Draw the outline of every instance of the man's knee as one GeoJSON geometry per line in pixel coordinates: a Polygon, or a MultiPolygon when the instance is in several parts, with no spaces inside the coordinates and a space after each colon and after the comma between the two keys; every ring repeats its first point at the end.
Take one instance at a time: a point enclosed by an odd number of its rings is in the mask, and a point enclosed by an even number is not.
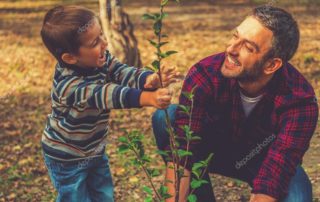
{"type": "MultiPolygon", "coordinates": [[[[153,114],[152,118],[152,122],[153,132],[155,136],[156,142],[159,149],[162,150],[169,144],[169,135],[167,131],[166,116],[165,111],[163,110],[158,110],[153,114]]],[[[168,115],[172,126],[174,124],[175,118],[175,113],[177,106],[178,105],[170,105],[167,109],[168,115]]]]}
{"type": "Polygon", "coordinates": [[[285,202],[299,202],[312,201],[312,186],[310,181],[308,177],[303,168],[299,165],[297,168],[296,173],[292,178],[290,182],[288,190],[288,194],[284,200],[282,201],[285,202]]]}

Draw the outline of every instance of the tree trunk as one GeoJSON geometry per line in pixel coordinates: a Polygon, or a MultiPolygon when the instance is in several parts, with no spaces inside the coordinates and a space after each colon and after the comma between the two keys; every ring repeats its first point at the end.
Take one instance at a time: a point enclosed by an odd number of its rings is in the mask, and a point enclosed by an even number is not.
{"type": "Polygon", "coordinates": [[[108,47],[109,51],[123,63],[130,65],[130,66],[141,67],[141,63],[140,54],[137,46],[138,44],[136,39],[133,33],[134,28],[129,18],[128,14],[123,11],[121,6],[121,0],[99,0],[100,12],[100,17],[102,25],[103,31],[108,41],[108,47]]]}

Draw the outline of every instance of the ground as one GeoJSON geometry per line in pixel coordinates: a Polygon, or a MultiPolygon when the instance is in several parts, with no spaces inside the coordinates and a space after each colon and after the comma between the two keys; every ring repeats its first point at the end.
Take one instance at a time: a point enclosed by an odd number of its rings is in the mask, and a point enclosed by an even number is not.
{"type": "MultiPolygon", "coordinates": [[[[42,19],[46,10],[54,5],[59,4],[75,3],[87,6],[98,11],[98,1],[62,1],[58,0],[46,1],[42,0],[34,1],[16,1],[2,0],[0,4],[0,131],[0,201],[54,201],[56,194],[48,177],[41,153],[40,140],[47,114],[50,113],[50,91],[55,62],[43,45],[39,36],[42,19]]],[[[165,24],[165,31],[169,36],[170,44],[166,47],[180,52],[176,55],[166,62],[176,65],[185,75],[192,64],[211,54],[224,51],[226,43],[231,35],[231,31],[246,15],[254,5],[245,3],[238,0],[225,3],[212,4],[197,2],[182,2],[180,6],[172,5],[166,9],[170,15],[165,24]]],[[[142,172],[127,166],[127,156],[121,156],[116,152],[119,144],[117,138],[123,134],[121,128],[129,129],[136,128],[145,134],[146,150],[152,155],[155,167],[164,167],[160,157],[154,154],[155,146],[150,123],[154,108],[134,110],[116,110],[112,112],[111,121],[111,129],[107,151],[110,157],[111,166],[115,187],[115,194],[117,201],[143,201],[141,187],[148,184],[142,172]]],[[[314,87],[319,98],[320,90],[320,72],[318,68],[320,59],[320,22],[318,5],[281,5],[293,13],[299,24],[301,31],[301,42],[297,53],[291,62],[300,70],[314,87]]],[[[147,65],[154,59],[153,50],[146,39],[152,38],[152,32],[150,24],[141,19],[142,14],[148,12],[157,12],[158,8],[150,1],[135,1],[130,3],[125,2],[124,6],[135,26],[135,33],[139,42],[139,47],[143,64],[147,65]]],[[[247,201],[250,193],[250,188],[245,183],[220,176],[212,176],[217,201],[247,201]]],[[[319,161],[320,133],[318,126],[311,142],[310,148],[304,158],[303,166],[310,177],[314,192],[314,201],[319,201],[320,195],[320,165],[319,161]]],[[[174,86],[176,99],[181,83],[174,86]]],[[[163,177],[157,177],[156,182],[157,186],[163,181],[163,177]]],[[[268,2],[277,5],[277,1],[268,2]]]]}

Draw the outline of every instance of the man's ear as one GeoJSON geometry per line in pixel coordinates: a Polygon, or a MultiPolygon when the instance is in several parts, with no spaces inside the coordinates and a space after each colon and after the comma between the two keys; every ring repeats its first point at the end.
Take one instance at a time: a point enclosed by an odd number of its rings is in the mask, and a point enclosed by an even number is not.
{"type": "Polygon", "coordinates": [[[282,67],[283,63],[282,59],[278,58],[273,58],[268,61],[267,61],[264,69],[264,73],[268,75],[271,74],[272,74],[282,67]]]}
{"type": "Polygon", "coordinates": [[[61,58],[63,61],[64,62],[68,64],[72,64],[72,65],[77,63],[78,62],[77,58],[73,55],[69,53],[63,53],[61,57],[61,58]]]}

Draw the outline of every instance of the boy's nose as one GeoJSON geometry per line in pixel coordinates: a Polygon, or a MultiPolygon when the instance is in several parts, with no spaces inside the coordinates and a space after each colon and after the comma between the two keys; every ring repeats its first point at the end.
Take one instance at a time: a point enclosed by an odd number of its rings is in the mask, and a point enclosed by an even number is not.
{"type": "Polygon", "coordinates": [[[104,36],[101,38],[103,47],[104,48],[108,46],[108,43],[105,37],[104,36]]]}

